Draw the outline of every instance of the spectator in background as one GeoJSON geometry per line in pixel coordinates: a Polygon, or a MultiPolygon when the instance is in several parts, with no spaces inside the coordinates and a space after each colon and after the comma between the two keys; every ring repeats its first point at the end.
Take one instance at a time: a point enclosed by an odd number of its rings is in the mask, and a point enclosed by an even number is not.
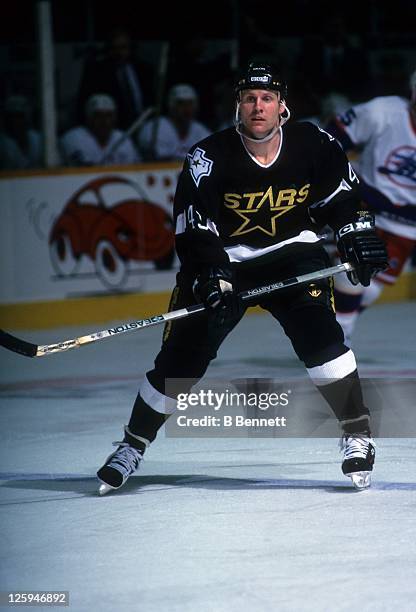
{"type": "Polygon", "coordinates": [[[198,141],[210,135],[210,131],[202,124],[195,119],[198,108],[198,97],[194,88],[186,84],[179,84],[172,87],[168,94],[168,116],[164,116],[148,121],[139,134],[139,147],[146,159],[169,160],[184,160],[189,149],[198,141]]]}
{"type": "Polygon", "coordinates": [[[116,105],[113,99],[105,94],[96,94],[89,98],[85,107],[86,126],[78,126],[66,132],[62,137],[60,143],[63,164],[72,166],[124,164],[136,163],[139,158],[131,139],[127,138],[113,151],[113,145],[123,137],[123,132],[115,129],[116,121],[116,105]]]}
{"type": "Polygon", "coordinates": [[[81,79],[78,96],[78,120],[82,121],[86,100],[92,95],[98,93],[106,93],[115,100],[118,110],[120,127],[124,130],[128,128],[142,112],[149,103],[149,98],[153,97],[152,84],[153,78],[149,73],[149,68],[143,64],[139,64],[132,58],[132,42],[128,33],[122,29],[116,29],[111,35],[108,52],[104,58],[87,60],[81,79]]]}
{"type": "Polygon", "coordinates": [[[6,99],[4,110],[4,123],[3,130],[0,134],[0,170],[38,168],[42,166],[42,142],[41,135],[31,127],[31,113],[29,103],[25,97],[18,95],[13,95],[6,99]]]}

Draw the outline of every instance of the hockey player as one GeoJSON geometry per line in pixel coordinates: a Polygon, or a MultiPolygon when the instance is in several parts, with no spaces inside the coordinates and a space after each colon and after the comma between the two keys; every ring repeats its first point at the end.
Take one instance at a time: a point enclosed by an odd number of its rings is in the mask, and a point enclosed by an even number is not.
{"type": "MultiPolygon", "coordinates": [[[[328,223],[335,229],[342,257],[355,265],[357,278],[367,285],[373,272],[383,268],[387,262],[384,244],[376,236],[371,217],[361,215],[356,194],[357,179],[342,150],[333,137],[309,123],[286,123],[290,115],[286,103],[286,85],[269,65],[252,63],[236,87],[236,126],[214,134],[195,145],[188,153],[175,195],[176,245],[181,264],[171,302],[171,310],[203,300],[207,310],[192,318],[169,323],[165,329],[162,347],[140,388],[123,441],[98,472],[101,494],[120,487],[137,468],[145,451],[166,419],[176,408],[175,398],[168,395],[165,385],[167,378],[184,380],[180,392],[189,393],[189,379],[200,380],[225,337],[237,325],[246,310],[237,297],[238,291],[327,267],[328,259],[318,236],[319,227],[328,223]]],[[[371,437],[369,412],[364,405],[354,355],[343,343],[343,334],[333,312],[331,282],[325,280],[312,286],[300,285],[259,300],[260,305],[279,321],[311,377],[332,408],[343,429],[343,473],[350,476],[357,487],[368,487],[376,451],[371,437]]]]}
{"type": "Polygon", "coordinates": [[[335,279],[335,301],[338,320],[343,328],[346,339],[350,339],[359,313],[379,297],[385,285],[393,285],[397,280],[416,245],[416,70],[410,78],[411,101],[397,96],[378,97],[366,103],[357,105],[338,117],[327,128],[330,133],[337,137],[346,151],[355,148],[361,148],[358,170],[361,186],[361,194],[366,207],[375,213],[377,232],[386,243],[389,259],[389,268],[378,273],[368,286],[364,288],[360,283],[354,286],[342,274],[335,279]]]}

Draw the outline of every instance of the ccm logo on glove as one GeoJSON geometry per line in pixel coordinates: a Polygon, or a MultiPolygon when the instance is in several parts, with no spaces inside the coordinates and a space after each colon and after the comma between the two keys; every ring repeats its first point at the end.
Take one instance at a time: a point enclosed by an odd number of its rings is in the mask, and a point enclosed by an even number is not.
{"type": "Polygon", "coordinates": [[[372,220],[368,219],[362,221],[352,222],[342,227],[338,232],[338,236],[340,237],[350,232],[369,230],[373,229],[374,225],[372,220]]]}

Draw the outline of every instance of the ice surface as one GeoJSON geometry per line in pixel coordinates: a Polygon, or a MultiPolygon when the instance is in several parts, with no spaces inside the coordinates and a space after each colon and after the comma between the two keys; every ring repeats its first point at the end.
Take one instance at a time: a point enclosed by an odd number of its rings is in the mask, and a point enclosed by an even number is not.
{"type": "MultiPolygon", "coordinates": [[[[140,378],[150,366],[161,340],[161,328],[152,328],[58,355],[30,360],[2,350],[0,381],[1,468],[0,483],[1,567],[0,590],[70,590],[70,609],[74,611],[204,612],[265,611],[414,611],[416,598],[416,439],[388,438],[378,440],[376,467],[371,491],[356,492],[340,470],[340,458],[336,439],[173,439],[160,433],[138,475],[132,478],[121,492],[101,498],[96,494],[95,471],[112,450],[111,441],[120,439],[123,424],[128,420],[140,378]]],[[[416,378],[415,303],[375,306],[360,319],[354,346],[361,373],[365,375],[416,378]]],[[[283,333],[268,315],[247,316],[223,346],[209,373],[213,376],[303,378],[305,374],[283,333]]],[[[41,344],[70,338],[96,329],[92,326],[21,334],[41,344]]]]}

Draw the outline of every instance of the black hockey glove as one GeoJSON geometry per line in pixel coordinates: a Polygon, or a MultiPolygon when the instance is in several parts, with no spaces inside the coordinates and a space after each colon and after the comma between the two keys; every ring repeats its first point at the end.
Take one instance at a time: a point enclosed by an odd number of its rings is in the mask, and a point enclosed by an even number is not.
{"type": "Polygon", "coordinates": [[[388,257],[385,245],[381,238],[376,234],[373,215],[369,214],[364,214],[355,222],[349,223],[341,228],[336,232],[337,246],[340,256],[342,262],[348,262],[354,265],[356,269],[347,273],[351,283],[355,285],[360,283],[364,286],[369,286],[372,275],[384,269],[388,266],[388,257]]]}
{"type": "Polygon", "coordinates": [[[194,293],[197,299],[202,301],[211,316],[213,315],[218,324],[222,325],[227,321],[238,317],[241,310],[241,301],[234,290],[233,283],[233,273],[230,267],[226,265],[209,267],[199,274],[194,285],[194,293]]]}

